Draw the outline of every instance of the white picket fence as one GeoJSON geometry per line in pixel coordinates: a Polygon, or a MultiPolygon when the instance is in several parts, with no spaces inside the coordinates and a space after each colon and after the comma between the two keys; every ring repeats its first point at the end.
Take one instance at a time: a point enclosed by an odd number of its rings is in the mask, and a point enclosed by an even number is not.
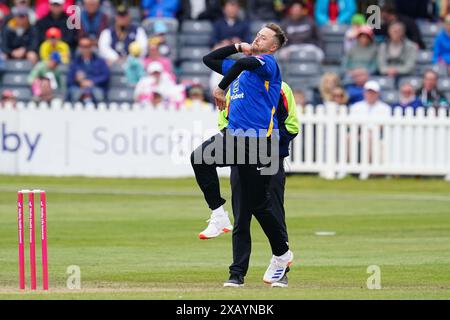
{"type": "Polygon", "coordinates": [[[299,119],[301,126],[301,133],[293,142],[289,167],[291,172],[305,172],[318,173],[323,177],[329,179],[341,178],[349,174],[358,174],[362,180],[372,175],[410,175],[443,176],[446,180],[450,180],[450,119],[446,109],[426,113],[423,108],[417,109],[415,116],[412,108],[407,108],[404,116],[402,108],[395,108],[393,116],[386,118],[357,117],[348,114],[346,106],[327,105],[323,106],[299,108],[299,119]]]}
{"type": "MultiPolygon", "coordinates": [[[[174,176],[192,176],[189,160],[184,164],[173,166],[173,151],[166,150],[164,154],[145,148],[143,152],[133,152],[136,131],[142,141],[155,141],[158,151],[163,147],[161,137],[171,138],[174,128],[182,130],[184,139],[179,142],[180,156],[188,157],[192,148],[207,131],[216,130],[217,115],[208,108],[191,108],[187,110],[154,110],[153,108],[127,104],[100,104],[97,110],[77,104],[63,103],[55,101],[51,106],[19,103],[16,107],[0,107],[1,140],[0,157],[0,174],[38,174],[159,177],[174,176]],[[42,136],[30,160],[25,138],[37,137],[42,136]],[[20,137],[24,139],[21,144],[16,142],[20,137]],[[17,152],[8,151],[17,147],[17,152]],[[123,149],[128,145],[128,153],[123,149]],[[151,162],[156,166],[147,166],[151,162]]],[[[404,116],[401,109],[397,108],[392,117],[384,118],[357,117],[349,115],[345,106],[323,106],[298,108],[301,133],[293,142],[287,170],[296,173],[316,173],[327,179],[341,178],[349,174],[356,174],[363,179],[373,175],[400,175],[441,176],[450,181],[450,117],[446,109],[426,113],[424,109],[419,108],[414,116],[412,109],[407,109],[404,116]]]]}

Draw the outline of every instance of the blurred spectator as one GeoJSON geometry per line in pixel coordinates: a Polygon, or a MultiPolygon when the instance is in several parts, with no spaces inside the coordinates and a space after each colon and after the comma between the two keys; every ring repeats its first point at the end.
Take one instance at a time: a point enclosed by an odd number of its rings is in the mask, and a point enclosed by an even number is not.
{"type": "MultiPolygon", "coordinates": [[[[438,16],[437,7],[436,2],[440,2],[436,0],[395,0],[395,6],[398,13],[412,18],[416,20],[419,19],[435,20],[438,16]]],[[[447,0],[441,2],[448,2],[447,0]]]]}
{"type": "Polygon", "coordinates": [[[157,90],[161,93],[164,100],[170,100],[171,90],[175,85],[175,83],[169,74],[165,72],[163,67],[161,63],[155,61],[149,64],[147,68],[147,76],[141,78],[136,86],[134,94],[135,101],[140,102],[150,102],[153,97],[153,93],[157,90]]]}
{"type": "Polygon", "coordinates": [[[8,1],[4,0],[0,0],[0,26],[2,26],[5,18],[10,15],[10,10],[6,3],[8,1]]]}
{"type": "Polygon", "coordinates": [[[332,92],[331,102],[333,102],[340,106],[344,105],[346,106],[348,105],[349,97],[346,91],[341,87],[337,87],[333,89],[332,92]]]}
{"type": "Polygon", "coordinates": [[[427,70],[424,75],[423,80],[423,86],[416,92],[417,96],[420,100],[422,105],[427,108],[432,107],[436,108],[443,107],[448,107],[449,105],[447,100],[444,95],[437,87],[438,82],[439,78],[438,74],[432,70],[427,70]]]}
{"type": "Polygon", "coordinates": [[[83,0],[83,7],[81,13],[81,28],[79,31],[79,39],[87,37],[92,39],[96,45],[96,43],[102,31],[108,27],[108,16],[102,12],[101,8],[101,4],[100,0],[83,0]]]}
{"type": "Polygon", "coordinates": [[[364,99],[364,86],[369,79],[369,74],[367,70],[363,68],[359,68],[351,71],[350,74],[352,80],[351,84],[344,86],[349,96],[349,106],[364,99]]]}
{"type": "Polygon", "coordinates": [[[434,47],[433,63],[440,63],[445,64],[447,68],[450,66],[450,15],[447,15],[444,20],[444,28],[440,31],[435,40],[434,47]]]}
{"type": "Polygon", "coordinates": [[[41,19],[46,16],[48,15],[49,11],[51,11],[51,7],[52,3],[57,3],[62,6],[63,6],[63,11],[66,12],[67,8],[70,6],[75,4],[75,0],[37,0],[35,2],[35,10],[37,19],[41,19]]]}
{"type": "Polygon", "coordinates": [[[55,0],[48,0],[50,9],[47,15],[46,15],[41,19],[37,21],[36,26],[39,44],[41,44],[45,39],[45,32],[50,28],[55,27],[62,31],[62,40],[69,45],[72,50],[76,49],[77,42],[76,29],[69,29],[67,25],[68,18],[69,18],[65,11],[66,6],[73,1],[55,0]],[[64,2],[66,4],[63,6],[64,2]]]}
{"type": "Polygon", "coordinates": [[[183,20],[207,20],[214,21],[223,16],[222,9],[220,4],[221,0],[181,0],[180,12],[179,13],[179,18],[183,20]]]}
{"type": "Polygon", "coordinates": [[[283,6],[277,5],[277,1],[271,0],[247,0],[247,11],[248,15],[251,20],[261,20],[266,21],[273,20],[277,20],[280,18],[282,11],[283,6]]]}
{"type": "MultiPolygon", "coordinates": [[[[36,22],[36,16],[34,11],[30,4],[30,0],[15,0],[13,1],[9,1],[10,3],[13,2],[13,5],[10,11],[9,15],[5,16],[2,22],[3,25],[8,24],[11,22],[11,26],[14,26],[15,22],[14,23],[14,18],[13,9],[18,8],[23,8],[28,9],[28,16],[30,25],[34,25],[36,22]]],[[[0,27],[2,26],[1,24],[0,27]]]]}
{"type": "Polygon", "coordinates": [[[373,32],[371,28],[367,26],[360,27],[360,28],[356,38],[357,40],[356,44],[350,49],[344,57],[342,65],[343,69],[347,72],[351,70],[359,68],[363,68],[367,70],[370,74],[374,74],[377,69],[377,64],[376,60],[377,56],[377,47],[374,41],[374,36],[373,32]]]}
{"type": "Polygon", "coordinates": [[[131,24],[131,20],[127,6],[121,5],[117,9],[115,18],[115,22],[113,26],[102,31],[98,42],[99,54],[110,65],[114,63],[122,63],[127,59],[128,53],[128,48],[131,42],[137,42],[140,47],[142,56],[145,56],[147,48],[147,35],[142,27],[131,24]]]}
{"type": "Polygon", "coordinates": [[[28,83],[31,85],[33,96],[37,101],[44,101],[48,102],[52,100],[59,92],[57,92],[63,88],[61,73],[58,69],[58,65],[62,62],[60,54],[58,52],[54,52],[50,54],[50,55],[48,60],[37,63],[32,70],[28,78],[28,83]]]}
{"type": "Polygon", "coordinates": [[[53,52],[58,52],[61,58],[62,63],[67,64],[70,62],[70,49],[67,43],[61,40],[62,36],[61,30],[55,27],[50,27],[45,33],[46,40],[42,43],[39,49],[40,57],[41,60],[48,60],[53,52]]]}
{"type": "Polygon", "coordinates": [[[238,0],[226,0],[224,5],[223,10],[224,17],[217,19],[214,23],[213,27],[213,31],[211,41],[211,47],[219,43],[229,44],[241,42],[250,42],[250,26],[249,22],[240,18],[241,8],[238,0]]]}
{"type": "Polygon", "coordinates": [[[171,17],[175,18],[179,8],[179,0],[141,0],[141,7],[143,8],[145,17],[171,17]]]}
{"type": "Polygon", "coordinates": [[[95,54],[93,50],[94,44],[91,38],[80,38],[79,45],[79,49],[80,55],[73,60],[69,68],[68,81],[69,99],[73,102],[79,101],[96,103],[105,99],[110,75],[110,71],[106,62],[95,54]]]}
{"type": "Polygon", "coordinates": [[[391,114],[391,107],[385,103],[380,100],[380,85],[375,81],[368,81],[364,86],[364,100],[356,103],[350,109],[350,114],[356,116],[384,117],[389,117],[391,114]]]}
{"type": "Polygon", "coordinates": [[[167,101],[164,100],[162,92],[160,88],[158,88],[153,91],[149,103],[150,101],[150,104],[153,108],[158,109],[164,108],[167,109],[169,105],[168,105],[167,101]]]}
{"type": "Polygon", "coordinates": [[[294,99],[296,103],[296,105],[302,107],[306,106],[307,101],[305,95],[305,94],[302,90],[297,88],[293,90],[294,99]]]}
{"type": "Polygon", "coordinates": [[[211,109],[211,105],[206,101],[204,91],[201,85],[194,85],[188,88],[187,89],[187,96],[184,105],[187,109],[196,108],[206,109],[207,108],[211,109]]]}
{"type": "Polygon", "coordinates": [[[169,74],[171,78],[175,80],[175,75],[173,71],[172,61],[168,58],[161,55],[160,44],[160,40],[158,37],[154,37],[149,39],[148,44],[148,54],[146,58],[144,60],[144,68],[146,69],[150,63],[155,62],[155,61],[161,63],[165,72],[169,74]]]}
{"type": "Polygon", "coordinates": [[[381,28],[375,30],[375,34],[378,36],[388,37],[388,32],[390,25],[396,22],[400,22],[404,25],[406,37],[410,40],[418,45],[421,50],[427,48],[424,42],[420,31],[415,21],[411,18],[407,16],[403,15],[397,13],[393,5],[389,3],[383,6],[381,11],[382,23],[381,28]]]}
{"type": "Polygon", "coordinates": [[[422,105],[421,101],[418,99],[415,93],[414,87],[409,83],[404,83],[400,88],[399,97],[399,101],[393,104],[393,107],[397,107],[399,106],[403,108],[404,109],[408,107],[412,107],[415,110],[422,105]]]}
{"type": "Polygon", "coordinates": [[[136,85],[139,81],[145,74],[145,70],[143,65],[140,59],[141,53],[141,47],[139,43],[135,42],[130,42],[128,50],[130,52],[124,65],[125,73],[127,84],[132,85],[136,85]]]}
{"type": "Polygon", "coordinates": [[[35,64],[38,60],[38,56],[36,52],[37,42],[36,43],[37,38],[35,30],[30,24],[29,17],[29,9],[25,7],[13,7],[12,12],[14,18],[10,20],[2,32],[2,50],[6,55],[8,59],[26,59],[35,64]]]}
{"type": "Polygon", "coordinates": [[[316,101],[320,104],[323,104],[331,101],[332,99],[332,94],[333,90],[337,87],[340,87],[340,79],[338,75],[334,73],[328,72],[322,76],[319,87],[320,101],[316,101]]]}
{"type": "Polygon", "coordinates": [[[319,26],[330,24],[350,24],[352,16],[356,13],[356,4],[355,0],[316,0],[315,7],[315,17],[316,21],[319,26]]]}
{"type": "Polygon", "coordinates": [[[409,40],[405,36],[405,28],[403,24],[399,22],[395,22],[389,26],[389,37],[387,41],[381,44],[378,53],[378,67],[380,74],[395,77],[411,74],[415,69],[417,54],[417,47],[409,40]]]}
{"type": "Polygon", "coordinates": [[[350,28],[346,31],[345,35],[345,39],[344,46],[345,52],[347,52],[353,47],[356,42],[356,40],[360,30],[360,28],[364,26],[366,22],[365,16],[362,14],[355,14],[352,18],[350,28]]]}
{"type": "Polygon", "coordinates": [[[168,32],[168,28],[164,22],[160,21],[156,21],[154,25],[153,32],[149,40],[149,44],[150,42],[153,44],[157,45],[160,55],[165,57],[169,57],[171,53],[171,49],[168,44],[166,40],[166,36],[168,32]]]}
{"type": "Polygon", "coordinates": [[[289,40],[286,47],[280,51],[280,55],[286,60],[291,52],[301,50],[315,52],[319,60],[322,61],[324,56],[322,40],[320,32],[313,19],[306,14],[306,9],[304,1],[300,0],[292,2],[288,9],[288,15],[282,22],[281,26],[286,33],[289,40]]]}
{"type": "Polygon", "coordinates": [[[5,56],[1,50],[0,48],[0,80],[5,69],[5,65],[4,62],[5,56]]]}
{"type": "Polygon", "coordinates": [[[14,108],[16,107],[17,99],[13,91],[8,89],[7,90],[3,90],[1,96],[0,105],[1,107],[5,107],[6,104],[10,103],[14,108]]]}

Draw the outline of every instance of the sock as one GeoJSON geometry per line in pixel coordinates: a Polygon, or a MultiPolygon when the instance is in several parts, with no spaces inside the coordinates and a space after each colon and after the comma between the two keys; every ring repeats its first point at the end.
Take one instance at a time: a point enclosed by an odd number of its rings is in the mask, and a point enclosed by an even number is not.
{"type": "Polygon", "coordinates": [[[212,215],[215,216],[222,216],[226,215],[226,213],[223,208],[223,206],[220,206],[220,207],[214,210],[212,210],[212,215]]]}
{"type": "Polygon", "coordinates": [[[289,249],[286,253],[280,256],[278,256],[275,258],[285,261],[283,260],[288,260],[291,256],[290,251],[289,249]]]}

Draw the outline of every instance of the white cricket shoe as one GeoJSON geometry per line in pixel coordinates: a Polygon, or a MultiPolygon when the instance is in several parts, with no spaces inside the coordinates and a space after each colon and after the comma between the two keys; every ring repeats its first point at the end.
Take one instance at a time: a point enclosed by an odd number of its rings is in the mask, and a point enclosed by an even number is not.
{"type": "Polygon", "coordinates": [[[287,268],[292,264],[293,258],[293,254],[290,250],[282,256],[278,257],[273,255],[270,264],[264,275],[263,280],[266,284],[271,284],[277,282],[282,279],[285,274],[287,268]]]}
{"type": "Polygon", "coordinates": [[[215,238],[224,233],[232,231],[233,227],[226,211],[225,214],[220,215],[216,214],[212,214],[210,219],[206,221],[209,222],[208,227],[199,234],[199,239],[205,240],[215,238]]]}

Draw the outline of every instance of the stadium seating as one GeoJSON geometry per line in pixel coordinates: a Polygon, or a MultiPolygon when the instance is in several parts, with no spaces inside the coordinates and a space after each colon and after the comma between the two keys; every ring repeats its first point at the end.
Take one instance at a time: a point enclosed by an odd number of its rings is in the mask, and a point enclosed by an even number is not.
{"type": "Polygon", "coordinates": [[[159,22],[164,23],[168,30],[169,35],[170,33],[174,34],[177,33],[179,28],[179,24],[178,20],[171,18],[163,18],[160,17],[156,18],[148,18],[143,21],[141,25],[142,25],[148,36],[150,36],[154,34],[154,29],[155,23],[159,22]]]}
{"type": "Polygon", "coordinates": [[[188,74],[184,74],[179,77],[180,83],[193,83],[200,84],[203,88],[208,89],[209,87],[209,83],[210,79],[209,75],[188,74]]]}
{"type": "Polygon", "coordinates": [[[188,62],[183,62],[181,65],[181,73],[184,74],[191,74],[209,76],[210,72],[210,71],[202,62],[198,62],[190,61],[188,62]]]}
{"type": "Polygon", "coordinates": [[[399,101],[399,95],[397,91],[393,91],[386,90],[381,92],[381,99],[385,102],[392,105],[393,104],[399,101]]]}
{"type": "Polygon", "coordinates": [[[202,61],[203,56],[209,53],[211,48],[207,47],[184,47],[180,49],[179,60],[182,61],[202,61]]]}
{"type": "Polygon", "coordinates": [[[317,63],[319,62],[319,58],[315,52],[311,51],[293,51],[295,52],[291,52],[288,58],[289,62],[296,62],[305,63],[310,62],[317,63]]]}
{"type": "Polygon", "coordinates": [[[3,75],[3,84],[4,86],[13,87],[29,87],[27,79],[28,78],[28,74],[24,73],[7,73],[3,75]]]}
{"type": "Polygon", "coordinates": [[[434,41],[435,38],[440,29],[439,25],[434,23],[425,23],[427,22],[419,24],[419,25],[422,36],[427,48],[432,48],[434,41]]]}
{"type": "Polygon", "coordinates": [[[404,77],[400,79],[399,83],[399,87],[401,87],[403,84],[408,83],[412,85],[416,90],[420,88],[422,85],[422,78],[420,77],[408,76],[410,77],[404,77]]]}
{"type": "Polygon", "coordinates": [[[288,76],[305,77],[309,77],[318,75],[321,73],[321,69],[319,64],[311,63],[289,63],[288,65],[287,63],[287,68],[286,72],[288,76]]]}
{"type": "Polygon", "coordinates": [[[395,82],[393,78],[389,77],[378,76],[374,76],[370,78],[372,79],[371,80],[377,81],[379,84],[382,90],[395,90],[395,82]]]}
{"type": "Polygon", "coordinates": [[[2,92],[4,90],[11,90],[18,101],[20,101],[27,102],[32,100],[32,93],[30,88],[26,87],[19,87],[15,86],[9,87],[10,86],[6,86],[2,88],[2,92]]]}
{"type": "Polygon", "coordinates": [[[6,60],[5,63],[5,71],[8,72],[24,73],[28,73],[30,72],[32,68],[32,63],[27,60],[6,60]]]}
{"type": "Polygon", "coordinates": [[[113,74],[110,80],[110,88],[123,88],[129,85],[127,85],[126,77],[118,74],[113,74]]]}
{"type": "Polygon", "coordinates": [[[114,90],[109,90],[108,95],[108,100],[120,103],[124,102],[131,103],[134,101],[134,90],[131,88],[114,88],[114,90]]]}
{"type": "Polygon", "coordinates": [[[185,34],[209,34],[213,31],[213,27],[211,22],[204,20],[205,21],[188,20],[183,22],[181,26],[181,32],[185,34]]]}

